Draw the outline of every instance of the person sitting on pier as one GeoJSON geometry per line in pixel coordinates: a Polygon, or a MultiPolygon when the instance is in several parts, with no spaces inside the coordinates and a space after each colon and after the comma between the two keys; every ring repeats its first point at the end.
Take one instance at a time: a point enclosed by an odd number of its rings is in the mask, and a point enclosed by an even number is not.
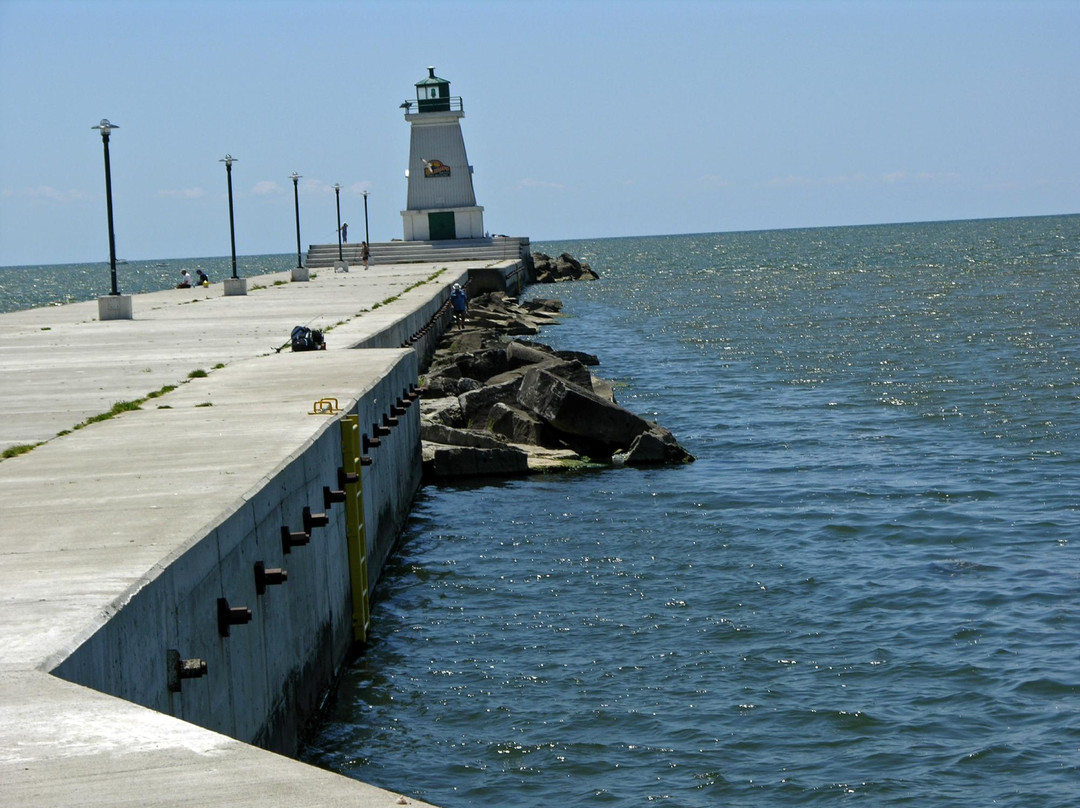
{"type": "Polygon", "coordinates": [[[192,287],[192,280],[190,275],[186,269],[182,269],[181,272],[182,277],[181,281],[176,288],[187,289],[192,287]]]}
{"type": "Polygon", "coordinates": [[[199,285],[206,287],[210,286],[210,281],[206,273],[201,269],[197,269],[198,281],[199,285]]]}

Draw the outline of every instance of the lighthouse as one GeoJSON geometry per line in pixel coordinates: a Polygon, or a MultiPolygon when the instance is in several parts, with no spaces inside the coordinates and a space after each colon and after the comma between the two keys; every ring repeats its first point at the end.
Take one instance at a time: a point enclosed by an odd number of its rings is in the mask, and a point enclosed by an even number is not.
{"type": "Polygon", "coordinates": [[[417,100],[404,102],[405,119],[410,125],[410,150],[407,174],[407,209],[402,211],[404,241],[435,241],[484,237],[483,208],[477,205],[472,181],[472,166],[468,163],[460,122],[464,116],[462,98],[450,96],[450,82],[436,76],[434,67],[428,67],[428,76],[415,84],[417,100]]]}

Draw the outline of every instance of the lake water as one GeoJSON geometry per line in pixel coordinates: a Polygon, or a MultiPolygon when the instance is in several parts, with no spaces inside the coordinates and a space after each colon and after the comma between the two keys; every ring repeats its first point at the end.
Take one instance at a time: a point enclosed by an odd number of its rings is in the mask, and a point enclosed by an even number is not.
{"type": "MultiPolygon", "coordinates": [[[[45,306],[92,300],[111,292],[111,270],[109,261],[75,264],[0,267],[0,313],[45,306]]],[[[139,294],[173,288],[180,282],[180,271],[187,268],[194,279],[198,268],[207,273],[213,283],[232,276],[232,258],[216,257],[128,261],[116,266],[118,291],[122,294],[139,294]]],[[[287,271],[296,266],[296,254],[237,256],[237,273],[239,277],[253,277],[264,274],[287,271]]]]}
{"type": "MultiPolygon", "coordinates": [[[[1080,215],[1024,219],[540,243],[534,249],[591,261],[601,281],[531,288],[530,296],[562,298],[568,317],[539,338],[555,347],[596,352],[623,405],[670,428],[698,462],[671,468],[607,470],[422,489],[395,556],[378,586],[371,643],[343,678],[325,722],[304,753],[305,760],[443,806],[771,806],[776,805],[1077,806],[1080,787],[1080,215]]],[[[108,263],[0,269],[0,311],[94,297],[109,292],[108,263]]],[[[174,286],[181,267],[207,270],[215,282],[231,274],[230,258],[130,262],[118,267],[121,292],[136,293],[174,286]]],[[[242,276],[288,270],[294,255],[239,257],[242,276]]]]}
{"type": "Polygon", "coordinates": [[[673,468],[607,470],[424,489],[378,590],[370,645],[345,674],[324,725],[304,753],[310,762],[444,806],[763,806],[768,805],[1077,806],[1080,785],[1080,216],[583,241],[533,245],[552,256],[565,250],[598,270],[601,281],[529,289],[532,296],[562,298],[568,317],[539,338],[554,347],[596,352],[623,405],[670,428],[698,462],[673,468]]]}

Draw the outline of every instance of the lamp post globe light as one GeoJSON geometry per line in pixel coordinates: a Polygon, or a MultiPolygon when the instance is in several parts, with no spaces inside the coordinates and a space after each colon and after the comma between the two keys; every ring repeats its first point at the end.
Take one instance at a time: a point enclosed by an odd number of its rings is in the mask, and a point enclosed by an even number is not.
{"type": "Polygon", "coordinates": [[[348,263],[343,259],[340,202],[340,184],[335,183],[334,187],[336,200],[337,214],[337,225],[338,247],[339,259],[334,263],[335,272],[348,272],[349,268],[348,263]]]}
{"type": "Polygon", "coordinates": [[[340,184],[335,183],[334,187],[336,200],[337,218],[337,229],[339,253],[339,260],[343,260],[342,245],[341,219],[340,208],[340,184]]]}
{"type": "Polygon", "coordinates": [[[370,240],[368,224],[368,200],[367,202],[369,191],[365,189],[362,193],[364,200],[364,210],[365,232],[365,242],[370,246],[370,240]]]}
{"type": "Polygon", "coordinates": [[[302,176],[295,172],[289,176],[294,186],[294,201],[296,233],[297,265],[292,271],[292,281],[306,281],[310,280],[309,271],[303,267],[302,261],[300,221],[299,214],[298,189],[298,181],[302,176]]]}
{"type": "Polygon", "coordinates": [[[225,163],[227,178],[230,232],[232,263],[232,277],[237,279],[234,220],[233,198],[231,176],[231,168],[233,163],[238,160],[228,153],[219,161],[225,163]]]}
{"type": "Polygon", "coordinates": [[[297,255],[297,268],[302,268],[301,251],[301,238],[298,197],[298,180],[302,176],[295,172],[290,177],[294,186],[294,199],[295,219],[296,233],[297,255]]]}
{"type": "Polygon", "coordinates": [[[228,153],[218,161],[225,163],[227,178],[228,201],[232,267],[232,279],[226,279],[224,286],[226,296],[246,295],[246,280],[238,277],[237,271],[234,218],[233,196],[231,176],[231,168],[233,163],[238,160],[228,153]]]}
{"type": "Polygon", "coordinates": [[[119,127],[103,117],[97,126],[90,127],[100,132],[103,144],[107,215],[109,244],[111,291],[109,296],[99,298],[99,320],[124,319],[132,319],[131,296],[121,296],[118,289],[111,181],[111,171],[109,145],[111,131],[119,127]]]}

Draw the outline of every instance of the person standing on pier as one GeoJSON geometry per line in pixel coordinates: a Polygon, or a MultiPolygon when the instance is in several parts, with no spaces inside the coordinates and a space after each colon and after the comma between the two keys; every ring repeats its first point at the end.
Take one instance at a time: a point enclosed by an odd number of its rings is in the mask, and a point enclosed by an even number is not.
{"type": "Polygon", "coordinates": [[[459,283],[454,283],[452,289],[450,296],[451,303],[454,314],[454,319],[459,329],[465,329],[465,324],[467,305],[467,297],[465,291],[459,283]]]}
{"type": "Polygon", "coordinates": [[[369,262],[370,254],[369,247],[366,241],[362,241],[361,256],[365,270],[369,267],[369,262]]]}
{"type": "Polygon", "coordinates": [[[346,223],[342,223],[341,228],[341,235],[343,243],[347,243],[347,232],[348,226],[347,221],[346,223]]]}

